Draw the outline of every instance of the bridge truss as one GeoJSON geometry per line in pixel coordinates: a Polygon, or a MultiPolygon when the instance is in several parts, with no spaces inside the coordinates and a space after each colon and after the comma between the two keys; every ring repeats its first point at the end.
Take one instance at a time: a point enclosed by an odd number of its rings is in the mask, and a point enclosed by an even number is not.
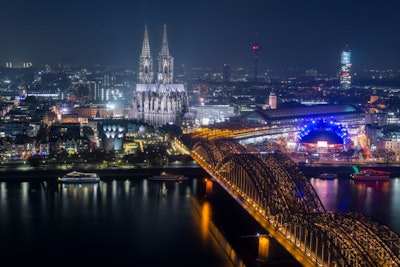
{"type": "Polygon", "coordinates": [[[291,251],[303,260],[304,265],[317,266],[400,266],[400,236],[388,227],[361,213],[349,212],[327,212],[314,189],[297,165],[289,158],[281,153],[267,154],[261,154],[248,150],[236,142],[230,139],[224,140],[220,139],[208,141],[203,140],[194,144],[191,154],[198,164],[205,170],[263,225],[267,227],[271,234],[286,247],[291,247],[291,251]]]}

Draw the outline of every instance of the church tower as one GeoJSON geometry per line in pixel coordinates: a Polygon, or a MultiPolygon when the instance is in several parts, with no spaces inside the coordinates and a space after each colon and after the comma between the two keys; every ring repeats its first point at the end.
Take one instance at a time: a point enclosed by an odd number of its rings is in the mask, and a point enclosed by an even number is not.
{"type": "Polygon", "coordinates": [[[153,60],[150,51],[149,39],[148,36],[147,25],[145,25],[144,36],[141,55],[140,54],[139,61],[138,83],[143,84],[148,84],[153,83],[154,79],[153,64],[153,60]]]}
{"type": "Polygon", "coordinates": [[[148,37],[147,26],[145,26],[145,31],[142,50],[139,59],[138,82],[133,91],[131,118],[145,122],[156,127],[162,126],[166,124],[171,124],[180,125],[182,121],[183,116],[187,109],[188,105],[188,98],[186,89],[184,84],[173,84],[173,57],[170,55],[168,46],[166,25],[164,25],[163,37],[161,51],[158,57],[158,68],[156,76],[154,80],[153,63],[151,56],[148,37]]]}
{"type": "Polygon", "coordinates": [[[167,27],[164,23],[163,37],[161,51],[159,54],[158,59],[158,65],[157,82],[163,84],[172,84],[173,82],[173,58],[174,57],[170,56],[168,45],[167,34],[167,27]]]}

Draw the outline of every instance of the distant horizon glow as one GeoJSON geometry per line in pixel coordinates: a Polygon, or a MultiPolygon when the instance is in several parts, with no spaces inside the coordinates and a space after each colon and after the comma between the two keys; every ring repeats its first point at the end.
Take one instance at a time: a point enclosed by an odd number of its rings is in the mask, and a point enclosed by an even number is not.
{"type": "Polygon", "coordinates": [[[340,66],[341,58],[340,54],[344,47],[351,49],[352,57],[351,61],[353,70],[374,69],[400,69],[400,51],[397,46],[400,41],[398,30],[397,11],[399,6],[396,0],[388,0],[383,3],[368,0],[361,3],[341,0],[330,2],[311,0],[306,2],[293,0],[281,1],[266,0],[262,1],[217,1],[206,0],[199,2],[190,0],[183,3],[173,0],[167,2],[158,0],[142,1],[119,1],[112,4],[92,0],[63,2],[59,1],[43,0],[39,2],[28,0],[16,0],[5,3],[0,11],[0,23],[5,26],[0,45],[0,65],[10,62],[19,66],[31,61],[33,65],[55,64],[121,66],[137,67],[143,39],[143,26],[148,25],[150,47],[154,47],[156,53],[160,52],[162,37],[162,25],[167,24],[169,48],[176,65],[215,67],[222,68],[224,64],[251,69],[253,65],[253,53],[257,50],[259,70],[288,68],[315,69],[322,72],[335,72],[340,66]],[[254,43],[254,33],[258,38],[254,43]],[[230,12],[225,12],[228,6],[230,12]]]}

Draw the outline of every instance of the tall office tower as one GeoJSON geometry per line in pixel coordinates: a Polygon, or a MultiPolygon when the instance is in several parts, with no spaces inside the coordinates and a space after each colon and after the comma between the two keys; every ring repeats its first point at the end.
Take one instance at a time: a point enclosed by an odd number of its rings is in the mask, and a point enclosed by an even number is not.
{"type": "Polygon", "coordinates": [[[166,25],[164,25],[163,38],[162,44],[161,51],[159,54],[158,61],[159,69],[158,67],[157,81],[158,83],[169,84],[173,83],[173,57],[171,56],[170,55],[168,46],[166,25]]]}
{"type": "Polygon", "coordinates": [[[231,68],[228,64],[224,64],[223,69],[223,81],[226,83],[230,82],[231,78],[231,72],[232,74],[231,68]]]}
{"type": "Polygon", "coordinates": [[[277,107],[277,96],[275,92],[273,91],[275,90],[271,90],[269,97],[269,108],[272,109],[276,109],[277,107]]]}
{"type": "Polygon", "coordinates": [[[148,34],[147,25],[145,25],[144,36],[142,48],[142,51],[139,58],[139,67],[138,78],[138,82],[142,84],[148,84],[153,83],[154,76],[153,69],[153,60],[150,51],[149,39],[148,34]]]}
{"type": "Polygon", "coordinates": [[[348,45],[346,45],[345,49],[342,50],[341,55],[341,61],[340,80],[340,87],[343,89],[350,89],[351,87],[351,53],[349,49],[348,45]]]}
{"type": "Polygon", "coordinates": [[[97,100],[98,84],[94,81],[88,81],[89,85],[89,100],[97,100]]]}
{"type": "Polygon", "coordinates": [[[188,99],[186,90],[184,84],[174,84],[173,75],[173,58],[169,52],[166,27],[164,24],[164,28],[162,44],[158,59],[158,70],[156,79],[154,83],[154,74],[152,68],[152,60],[148,38],[147,28],[145,25],[145,34],[143,43],[142,52],[139,58],[139,66],[138,83],[133,91],[132,108],[132,112],[131,117],[157,127],[162,126],[168,123],[180,125],[183,116],[188,106],[188,99]]]}

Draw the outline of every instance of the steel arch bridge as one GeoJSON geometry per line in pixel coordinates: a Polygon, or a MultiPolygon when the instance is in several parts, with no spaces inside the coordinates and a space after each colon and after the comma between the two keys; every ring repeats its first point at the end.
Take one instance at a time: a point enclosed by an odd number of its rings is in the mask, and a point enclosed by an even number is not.
{"type": "Polygon", "coordinates": [[[197,141],[193,146],[190,153],[193,159],[248,211],[261,225],[296,258],[305,266],[400,266],[400,236],[388,227],[365,215],[353,212],[337,213],[327,212],[312,186],[296,164],[286,156],[280,153],[270,154],[259,154],[249,150],[232,140],[197,141]]]}

